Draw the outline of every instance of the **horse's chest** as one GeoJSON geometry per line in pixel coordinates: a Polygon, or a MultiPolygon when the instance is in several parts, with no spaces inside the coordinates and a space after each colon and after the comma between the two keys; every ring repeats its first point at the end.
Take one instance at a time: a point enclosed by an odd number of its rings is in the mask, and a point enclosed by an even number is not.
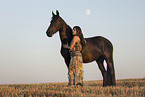
{"type": "Polygon", "coordinates": [[[67,58],[70,57],[69,50],[65,48],[61,48],[61,51],[60,52],[63,58],[67,58]]]}

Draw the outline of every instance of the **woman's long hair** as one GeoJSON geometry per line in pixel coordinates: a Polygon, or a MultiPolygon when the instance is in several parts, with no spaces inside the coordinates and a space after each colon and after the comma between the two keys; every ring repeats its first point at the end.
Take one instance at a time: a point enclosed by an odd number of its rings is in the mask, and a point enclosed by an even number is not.
{"type": "Polygon", "coordinates": [[[81,29],[79,26],[74,26],[73,29],[75,28],[77,33],[76,32],[76,36],[79,36],[81,45],[83,46],[81,47],[85,46],[86,43],[81,29]]]}

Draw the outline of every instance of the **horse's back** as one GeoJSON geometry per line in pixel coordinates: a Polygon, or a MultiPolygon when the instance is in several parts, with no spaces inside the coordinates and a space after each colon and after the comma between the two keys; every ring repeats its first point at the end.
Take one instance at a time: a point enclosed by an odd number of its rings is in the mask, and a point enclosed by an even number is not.
{"type": "Polygon", "coordinates": [[[107,39],[101,36],[94,36],[96,37],[85,38],[86,42],[86,44],[83,49],[82,51],[83,61],[86,63],[91,62],[96,60],[107,51],[107,52],[112,53],[113,51],[113,47],[111,42],[107,39]]]}
{"type": "Polygon", "coordinates": [[[92,44],[94,46],[101,47],[102,46],[106,46],[113,49],[113,45],[112,44],[107,38],[100,36],[95,36],[93,37],[85,38],[85,40],[89,43],[87,44],[92,44]]]}

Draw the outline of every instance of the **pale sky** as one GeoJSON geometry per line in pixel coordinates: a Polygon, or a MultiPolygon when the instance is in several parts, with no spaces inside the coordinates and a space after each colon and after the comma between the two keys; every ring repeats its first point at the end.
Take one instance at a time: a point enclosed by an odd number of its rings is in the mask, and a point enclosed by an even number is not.
{"type": "MultiPolygon", "coordinates": [[[[60,16],[64,19],[66,23],[72,27],[78,25],[81,27],[85,37],[98,36],[100,35],[105,37],[111,41],[114,47],[114,61],[115,65],[116,79],[141,78],[145,77],[145,39],[145,0],[58,0],[0,0],[0,84],[8,84],[31,83],[36,83],[59,82],[68,82],[68,71],[63,59],[60,53],[60,41],[58,33],[50,38],[46,36],[46,31],[50,23],[52,15],[52,11],[56,12],[56,10],[59,10],[60,16]]],[[[93,62],[88,64],[84,64],[84,77],[85,81],[94,80],[102,80],[102,76],[100,71],[96,63],[93,62]]]]}

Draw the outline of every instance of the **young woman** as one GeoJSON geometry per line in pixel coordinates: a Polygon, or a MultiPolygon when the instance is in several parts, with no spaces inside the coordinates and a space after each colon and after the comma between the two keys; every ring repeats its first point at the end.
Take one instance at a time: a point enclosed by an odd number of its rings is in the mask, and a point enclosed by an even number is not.
{"type": "Polygon", "coordinates": [[[70,49],[70,53],[71,57],[69,68],[68,74],[69,84],[67,85],[79,85],[83,86],[84,82],[83,83],[84,78],[83,63],[81,52],[82,48],[85,44],[86,42],[84,38],[80,27],[79,26],[75,26],[74,28],[73,26],[73,33],[72,33],[74,37],[73,38],[71,43],[70,46],[64,44],[63,47],[66,48],[70,49]]]}

